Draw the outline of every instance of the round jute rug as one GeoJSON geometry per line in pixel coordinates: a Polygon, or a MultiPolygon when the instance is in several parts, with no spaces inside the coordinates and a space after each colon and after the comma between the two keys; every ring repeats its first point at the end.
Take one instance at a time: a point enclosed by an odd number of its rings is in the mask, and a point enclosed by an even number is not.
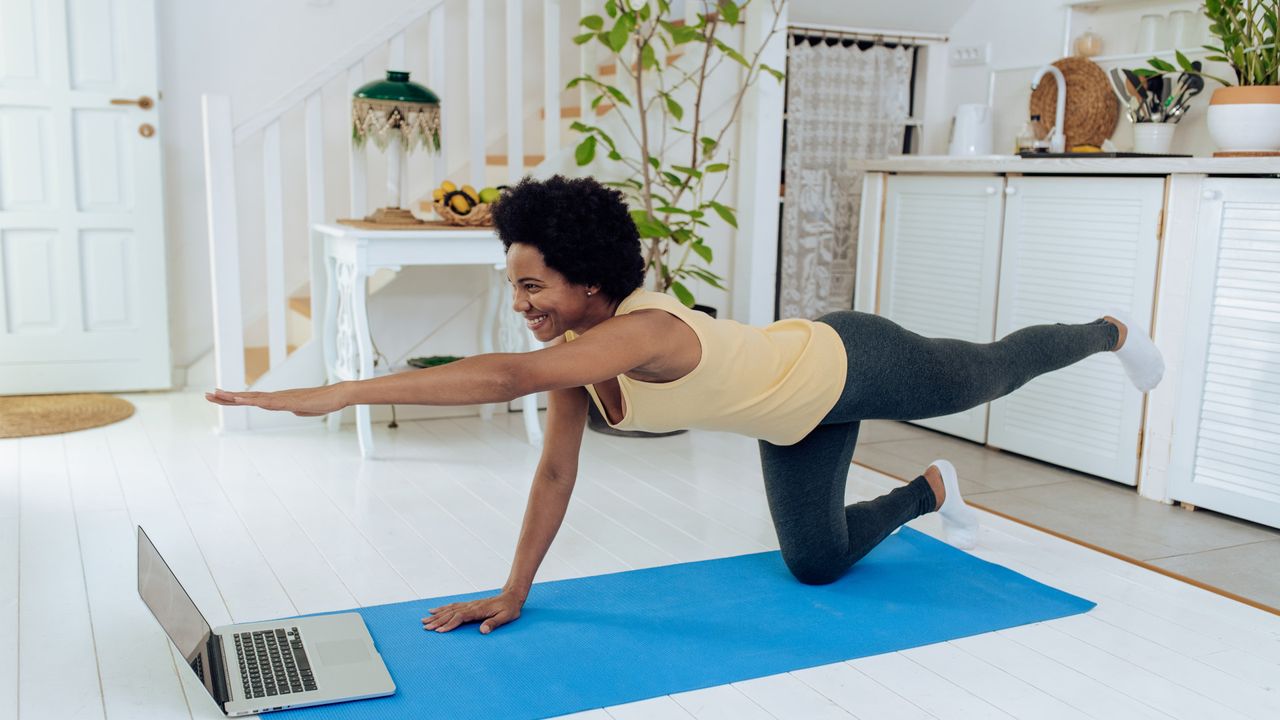
{"type": "Polygon", "coordinates": [[[24,437],[64,433],[107,425],[130,417],[135,409],[132,403],[124,399],[102,394],[75,394],[22,396],[0,396],[0,438],[24,437]]]}

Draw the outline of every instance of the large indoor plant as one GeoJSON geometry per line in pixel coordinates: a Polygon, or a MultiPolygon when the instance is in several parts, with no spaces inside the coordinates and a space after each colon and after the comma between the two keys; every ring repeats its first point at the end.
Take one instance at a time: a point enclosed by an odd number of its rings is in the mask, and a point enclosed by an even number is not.
{"type": "MultiPolygon", "coordinates": [[[[693,24],[672,16],[669,0],[606,0],[603,15],[586,15],[579,23],[587,31],[574,38],[579,45],[595,41],[609,50],[620,75],[615,85],[602,73],[585,73],[569,82],[569,89],[584,85],[593,93],[591,108],[601,115],[599,123],[574,122],[572,128],[583,136],[574,153],[579,167],[597,162],[598,152],[609,165],[601,171],[603,182],[624,192],[642,242],[647,274],[652,290],[671,293],[684,304],[714,315],[714,309],[695,304],[691,279],[722,290],[722,277],[710,268],[714,253],[705,236],[715,217],[736,229],[736,209],[720,199],[735,155],[726,142],[750,86],[765,72],[781,82],[783,73],[760,62],[765,47],[777,32],[782,0],[770,0],[773,23],[759,47],[736,49],[732,33],[740,30],[752,0],[704,0],[693,24]],[[716,72],[726,60],[740,69],[731,80],[726,69],[716,72]],[[714,91],[727,97],[713,108],[708,98],[714,91]]],[[[589,405],[589,427],[599,432],[628,436],[651,436],[655,434],[612,429],[593,404],[589,405]]]]}
{"type": "Polygon", "coordinates": [[[710,268],[714,252],[704,240],[714,217],[737,228],[736,210],[719,199],[735,157],[725,140],[738,117],[746,92],[763,71],[781,82],[783,73],[761,62],[761,54],[777,31],[783,0],[769,0],[773,24],[759,47],[736,49],[731,34],[739,30],[753,0],[704,0],[693,24],[672,17],[669,0],[607,0],[604,15],[587,15],[579,23],[588,31],[574,38],[579,45],[595,40],[611,52],[620,76],[616,84],[609,84],[607,76],[587,73],[570,81],[569,88],[585,84],[594,95],[591,108],[607,107],[598,125],[575,121],[572,127],[583,136],[574,153],[579,167],[593,163],[600,151],[611,164],[606,182],[626,194],[642,242],[652,290],[671,293],[687,306],[694,306],[691,279],[722,289],[722,278],[710,268]],[[724,103],[708,108],[710,89],[728,93],[724,103]],[[726,61],[739,67],[736,77],[718,68],[726,61]],[[614,128],[600,127],[615,118],[614,128]]]}
{"type": "MultiPolygon", "coordinates": [[[[1224,85],[1215,91],[1210,102],[1207,119],[1210,133],[1221,154],[1280,152],[1280,50],[1277,46],[1278,9],[1280,0],[1206,0],[1202,9],[1210,22],[1210,29],[1220,46],[1204,46],[1211,54],[1205,59],[1229,64],[1235,75],[1235,81],[1197,72],[1224,85]]],[[[1158,70],[1171,71],[1174,65],[1153,57],[1149,63],[1158,70]]],[[[1184,72],[1194,72],[1188,59],[1178,52],[1175,59],[1184,72]]]]}

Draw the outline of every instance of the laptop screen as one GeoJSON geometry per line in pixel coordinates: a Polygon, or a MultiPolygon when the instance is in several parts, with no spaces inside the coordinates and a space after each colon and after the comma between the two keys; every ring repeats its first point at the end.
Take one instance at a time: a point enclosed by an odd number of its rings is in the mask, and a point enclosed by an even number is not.
{"type": "Polygon", "coordinates": [[[189,665],[216,700],[208,650],[212,633],[211,628],[143,530],[138,526],[137,560],[138,593],[189,665]]]}

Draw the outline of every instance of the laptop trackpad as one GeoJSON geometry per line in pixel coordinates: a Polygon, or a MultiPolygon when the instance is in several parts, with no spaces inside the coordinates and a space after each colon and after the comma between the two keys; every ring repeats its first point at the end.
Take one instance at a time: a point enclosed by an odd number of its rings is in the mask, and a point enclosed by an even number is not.
{"type": "Polygon", "coordinates": [[[366,644],[360,640],[354,639],[338,640],[317,642],[317,649],[321,663],[325,665],[334,665],[365,662],[369,659],[369,653],[366,644]]]}

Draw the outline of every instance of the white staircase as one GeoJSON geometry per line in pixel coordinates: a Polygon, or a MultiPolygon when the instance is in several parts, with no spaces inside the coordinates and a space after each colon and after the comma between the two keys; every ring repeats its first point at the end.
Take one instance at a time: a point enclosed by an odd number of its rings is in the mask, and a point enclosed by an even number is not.
{"type": "MultiPolygon", "coordinates": [[[[563,91],[567,81],[589,67],[608,75],[613,68],[596,66],[595,49],[567,42],[579,17],[600,10],[595,0],[552,0],[539,4],[507,0],[502,16],[486,15],[484,0],[428,0],[352,49],[263,111],[236,124],[227,97],[206,94],[203,99],[205,159],[214,320],[216,384],[223,389],[269,389],[324,384],[325,376],[320,340],[326,287],[320,242],[309,229],[314,223],[341,217],[361,217],[386,202],[384,159],[372,145],[357,150],[351,143],[349,105],[353,90],[391,69],[403,69],[442,97],[444,152],[437,156],[412,155],[398,205],[414,209],[443,178],[477,185],[512,184],[525,174],[574,173],[572,120],[609,109],[591,109],[585,90],[563,91]],[[541,36],[541,67],[527,65],[524,44],[541,36]],[[487,46],[500,41],[506,57],[502,67],[491,67],[487,46]],[[564,62],[564,48],[571,48],[575,62],[564,62]],[[499,94],[506,112],[492,112],[499,94]],[[548,122],[546,108],[558,109],[548,122]]],[[[240,430],[320,421],[250,408],[219,407],[221,429],[240,430]]],[[[370,279],[371,296],[395,278],[388,273],[370,279]]]]}

